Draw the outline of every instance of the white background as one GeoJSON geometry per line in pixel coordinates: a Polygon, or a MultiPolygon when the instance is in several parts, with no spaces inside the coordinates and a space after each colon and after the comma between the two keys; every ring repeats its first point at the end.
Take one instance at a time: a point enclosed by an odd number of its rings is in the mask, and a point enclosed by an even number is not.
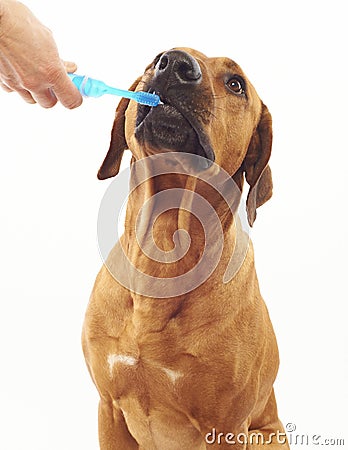
{"type": "MultiPolygon", "coordinates": [[[[295,423],[300,434],[319,434],[324,438],[344,438],[348,447],[347,418],[347,212],[347,41],[346,6],[344,1],[187,1],[99,1],[95,2],[27,0],[27,4],[42,21],[53,30],[62,58],[76,60],[80,71],[126,89],[160,51],[177,46],[193,47],[210,56],[229,56],[241,65],[272,113],[274,122],[274,143],[271,163],[275,186],[273,199],[260,209],[252,234],[261,289],[269,308],[279,343],[281,364],[276,386],[280,415],[284,424],[295,423]]],[[[107,150],[114,111],[118,99],[110,97],[86,100],[75,112],[58,106],[50,110],[26,104],[16,94],[0,93],[0,250],[1,254],[0,319],[0,450],[97,450],[97,394],[85,367],[80,346],[80,334],[84,313],[95,276],[101,264],[96,239],[96,224],[99,204],[109,182],[97,182],[96,173],[107,150]]]]}

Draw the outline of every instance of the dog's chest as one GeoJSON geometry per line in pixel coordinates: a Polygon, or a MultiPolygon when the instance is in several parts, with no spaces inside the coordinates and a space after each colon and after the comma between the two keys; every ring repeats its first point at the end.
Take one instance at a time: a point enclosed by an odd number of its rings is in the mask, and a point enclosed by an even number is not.
{"type": "Polygon", "coordinates": [[[136,389],[139,389],[138,382],[146,385],[148,389],[153,385],[156,385],[158,390],[159,384],[167,389],[175,389],[179,380],[183,378],[184,374],[183,370],[179,368],[168,367],[165,362],[129,354],[113,353],[109,353],[107,356],[107,371],[111,381],[117,380],[117,384],[120,384],[120,380],[124,379],[128,387],[126,391],[134,389],[134,385],[137,384],[136,389]]]}
{"type": "Polygon", "coordinates": [[[186,410],[182,402],[185,395],[186,383],[190,381],[186,367],[169,364],[167,359],[152,359],[145,356],[141,356],[111,353],[107,357],[108,376],[112,386],[110,390],[113,400],[114,407],[121,409],[129,431],[144,448],[155,449],[170,448],[174,450],[180,450],[184,448],[197,449],[203,449],[201,436],[188,414],[181,412],[186,410]],[[178,432],[181,437],[178,442],[178,432]]]}
{"type": "Polygon", "coordinates": [[[105,364],[109,382],[113,387],[115,397],[124,397],[131,396],[141,398],[144,403],[143,407],[146,409],[145,403],[151,399],[159,400],[165,396],[177,395],[179,388],[185,377],[186,370],[177,351],[177,340],[173,337],[167,341],[166,337],[157,333],[151,334],[138,338],[133,333],[120,337],[118,345],[110,347],[105,357],[105,364]]]}

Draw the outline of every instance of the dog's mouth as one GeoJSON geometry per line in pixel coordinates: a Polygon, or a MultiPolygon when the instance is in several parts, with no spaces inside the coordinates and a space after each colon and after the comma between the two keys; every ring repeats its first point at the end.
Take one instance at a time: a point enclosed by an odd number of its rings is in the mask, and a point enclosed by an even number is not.
{"type": "Polygon", "coordinates": [[[208,138],[204,132],[203,127],[199,120],[188,108],[181,105],[175,105],[171,101],[160,96],[162,102],[156,107],[151,107],[143,105],[138,105],[136,124],[135,136],[139,142],[149,144],[153,149],[174,151],[195,154],[206,159],[208,164],[215,161],[215,155],[208,138]]]}

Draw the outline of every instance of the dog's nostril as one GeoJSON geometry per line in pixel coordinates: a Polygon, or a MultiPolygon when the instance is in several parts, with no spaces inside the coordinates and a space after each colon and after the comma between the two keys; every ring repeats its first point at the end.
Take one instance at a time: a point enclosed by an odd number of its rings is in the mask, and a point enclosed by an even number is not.
{"type": "Polygon", "coordinates": [[[161,71],[165,70],[167,68],[169,61],[168,57],[165,55],[163,55],[159,61],[158,64],[158,69],[161,71]]]}
{"type": "Polygon", "coordinates": [[[186,52],[178,50],[170,50],[162,55],[156,65],[156,75],[160,77],[166,77],[170,80],[171,84],[190,84],[199,83],[202,77],[201,67],[195,58],[186,52]]]}
{"type": "Polygon", "coordinates": [[[197,64],[193,64],[190,60],[190,63],[186,62],[178,62],[176,69],[176,71],[180,78],[184,81],[196,81],[200,79],[201,77],[201,73],[200,68],[197,64]]]}

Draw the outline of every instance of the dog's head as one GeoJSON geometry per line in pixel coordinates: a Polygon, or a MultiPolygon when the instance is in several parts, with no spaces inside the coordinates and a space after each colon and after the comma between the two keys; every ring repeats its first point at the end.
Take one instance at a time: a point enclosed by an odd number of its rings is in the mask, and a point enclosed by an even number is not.
{"type": "Polygon", "coordinates": [[[144,75],[136,80],[130,89],[153,92],[159,95],[162,103],[156,107],[149,107],[124,99],[120,101],[116,113],[109,150],[98,174],[99,180],[115,176],[119,170],[123,151],[128,148],[132,151],[133,157],[137,159],[160,152],[171,151],[193,153],[215,162],[231,175],[242,191],[244,174],[250,187],[247,202],[248,221],[252,225],[256,217],[256,209],[268,200],[272,194],[272,178],[268,162],[271,153],[272,139],[272,125],[271,116],[267,108],[261,101],[254,88],[238,65],[228,58],[209,58],[197,51],[185,48],[179,48],[160,53],[146,69],[144,75]]]}

